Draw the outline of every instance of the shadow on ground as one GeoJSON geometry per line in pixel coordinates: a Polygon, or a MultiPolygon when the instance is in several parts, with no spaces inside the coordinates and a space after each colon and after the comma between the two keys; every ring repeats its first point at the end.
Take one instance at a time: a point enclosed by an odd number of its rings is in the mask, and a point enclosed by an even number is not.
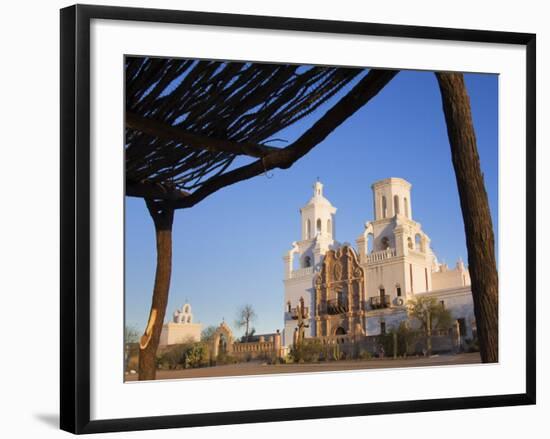
{"type": "Polygon", "coordinates": [[[34,414],[34,417],[44,424],[51,428],[58,429],[59,429],[59,415],[57,414],[53,414],[49,413],[51,414],[34,414]]]}

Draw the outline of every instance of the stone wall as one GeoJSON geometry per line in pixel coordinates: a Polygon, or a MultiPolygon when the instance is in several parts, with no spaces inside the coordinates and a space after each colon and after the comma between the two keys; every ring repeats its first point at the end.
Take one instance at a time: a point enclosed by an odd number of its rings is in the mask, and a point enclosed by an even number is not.
{"type": "MultiPolygon", "coordinates": [[[[390,334],[386,335],[366,336],[337,336],[317,337],[316,339],[329,348],[337,348],[340,354],[345,358],[359,358],[367,354],[374,356],[380,356],[383,348],[385,358],[393,356],[393,343],[394,337],[390,334]]],[[[452,334],[440,333],[432,336],[432,354],[445,353],[454,353],[458,351],[457,337],[452,334]]],[[[425,336],[418,335],[412,338],[407,344],[407,355],[420,355],[424,353],[427,345],[425,336]]],[[[398,346],[398,353],[403,351],[403,346],[398,346]]]]}
{"type": "Polygon", "coordinates": [[[232,349],[231,355],[235,357],[239,360],[258,359],[270,358],[275,356],[275,347],[273,341],[265,341],[261,342],[260,341],[256,342],[238,342],[233,344],[232,349]]]}

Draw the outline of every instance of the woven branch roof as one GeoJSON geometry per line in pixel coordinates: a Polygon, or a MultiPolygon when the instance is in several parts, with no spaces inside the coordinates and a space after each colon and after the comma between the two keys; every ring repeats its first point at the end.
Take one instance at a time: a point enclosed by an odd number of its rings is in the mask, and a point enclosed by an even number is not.
{"type": "MultiPolygon", "coordinates": [[[[286,149],[271,146],[274,136],[280,131],[312,113],[355,79],[359,79],[366,69],[239,62],[230,62],[165,58],[127,57],[125,63],[126,85],[126,174],[127,194],[147,197],[147,191],[133,190],[137,187],[161,188],[154,197],[167,198],[188,195],[217,184],[219,179],[234,172],[235,159],[241,155],[263,160],[273,152],[286,149]]],[[[381,88],[396,72],[376,83],[374,88],[381,88]]]]}

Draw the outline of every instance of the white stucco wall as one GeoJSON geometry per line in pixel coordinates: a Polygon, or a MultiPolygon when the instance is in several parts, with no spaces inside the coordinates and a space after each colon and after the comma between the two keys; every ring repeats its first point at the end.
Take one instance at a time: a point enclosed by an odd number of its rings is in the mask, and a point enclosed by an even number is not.
{"type": "Polygon", "coordinates": [[[407,311],[402,309],[398,310],[393,310],[390,309],[377,312],[369,312],[366,318],[366,336],[381,335],[381,322],[385,322],[386,326],[386,333],[392,328],[397,328],[400,322],[407,319],[407,311]]]}
{"type": "Polygon", "coordinates": [[[463,268],[462,269],[457,267],[457,268],[451,270],[443,268],[440,268],[440,271],[434,272],[432,274],[433,290],[439,290],[464,286],[469,286],[471,283],[470,276],[468,270],[463,268]]]}
{"type": "Polygon", "coordinates": [[[443,301],[445,307],[451,311],[452,316],[454,320],[464,319],[466,327],[466,333],[465,337],[472,338],[473,335],[472,330],[476,327],[473,305],[473,299],[470,286],[453,288],[441,290],[435,290],[424,294],[420,294],[417,296],[430,297],[434,297],[439,301],[443,301]]]}
{"type": "Polygon", "coordinates": [[[160,340],[160,345],[169,345],[187,342],[191,341],[194,342],[200,341],[202,328],[202,324],[198,323],[179,323],[169,322],[171,323],[164,324],[162,330],[160,340]]]}
{"type": "Polygon", "coordinates": [[[390,296],[392,301],[397,297],[397,285],[400,284],[402,297],[405,298],[406,290],[404,271],[404,262],[403,258],[393,258],[378,264],[362,264],[365,269],[366,295],[367,301],[371,297],[379,296],[379,289],[382,285],[385,290],[385,294],[390,296]]]}

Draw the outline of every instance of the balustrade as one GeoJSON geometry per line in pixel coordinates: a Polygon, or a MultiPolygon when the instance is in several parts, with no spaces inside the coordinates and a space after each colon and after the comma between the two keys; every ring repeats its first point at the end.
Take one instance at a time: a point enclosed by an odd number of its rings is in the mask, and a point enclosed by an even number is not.
{"type": "Polygon", "coordinates": [[[305,267],[290,271],[290,277],[291,279],[298,278],[313,274],[314,270],[314,269],[313,265],[309,267],[305,267]]]}
{"type": "Polygon", "coordinates": [[[396,249],[394,248],[388,248],[388,249],[380,251],[374,252],[372,252],[366,255],[366,259],[367,263],[370,263],[382,261],[392,258],[396,256],[396,249]]]}

